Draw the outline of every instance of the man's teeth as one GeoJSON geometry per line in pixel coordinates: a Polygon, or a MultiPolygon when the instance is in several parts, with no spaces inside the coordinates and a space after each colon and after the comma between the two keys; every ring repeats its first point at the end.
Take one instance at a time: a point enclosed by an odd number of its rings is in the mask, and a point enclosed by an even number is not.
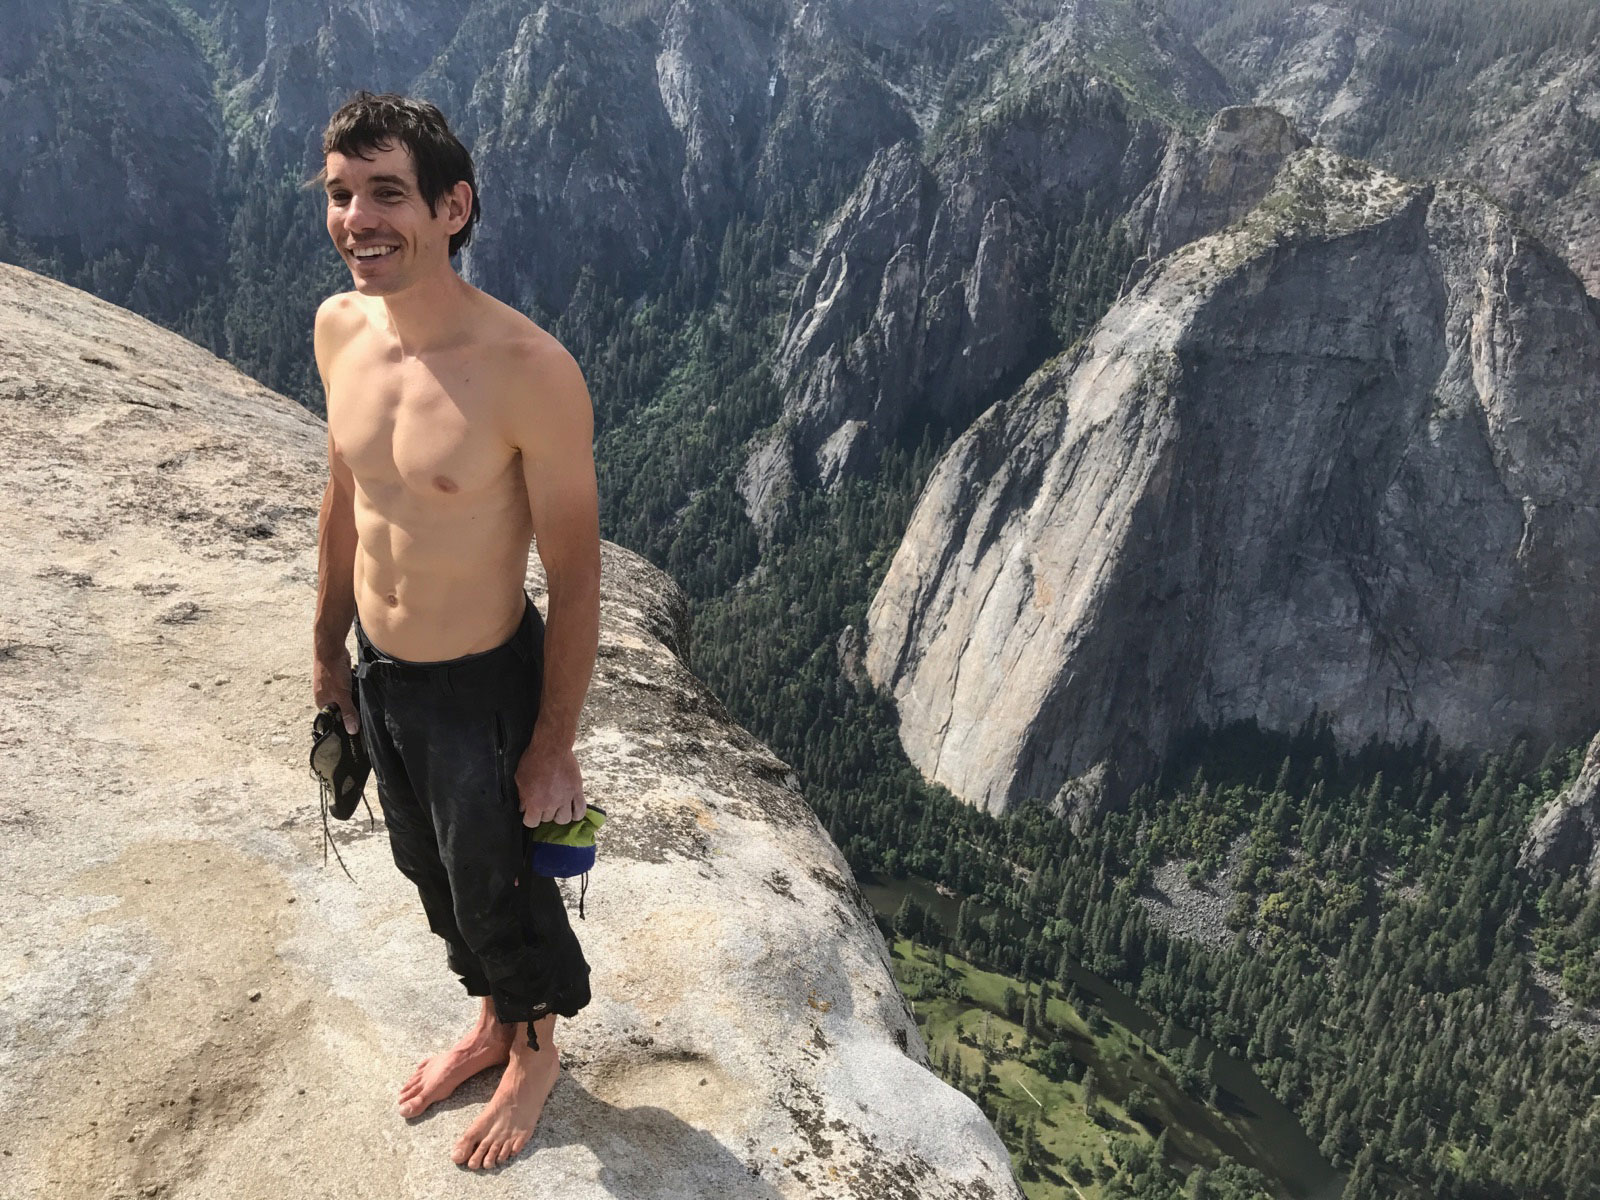
{"type": "Polygon", "coordinates": [[[394,247],[390,246],[381,247],[359,248],[353,251],[354,256],[360,258],[365,258],[381,256],[393,251],[394,247]]]}

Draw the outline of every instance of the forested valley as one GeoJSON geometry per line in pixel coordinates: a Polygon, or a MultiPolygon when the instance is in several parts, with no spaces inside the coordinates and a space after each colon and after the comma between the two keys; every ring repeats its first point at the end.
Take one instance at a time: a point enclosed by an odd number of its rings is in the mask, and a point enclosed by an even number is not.
{"type": "MultiPolygon", "coordinates": [[[[926,942],[1020,979],[1064,986],[1064,964],[1078,962],[1121,985],[1149,1009],[1238,1053],[1301,1119],[1330,1162],[1349,1172],[1348,1197],[1580,1197],[1600,1194],[1592,1141],[1600,1116],[1600,1041],[1546,1025],[1552,978],[1578,1004],[1600,999],[1600,897],[1570,881],[1527,879],[1516,862],[1531,815],[1575,775],[1581,746],[1531,765],[1517,754],[1451,766],[1431,746],[1343,748],[1313,723],[1291,738],[1246,728],[1197,732],[1160,780],[1079,834],[1035,805],[995,820],[924,782],[899,749],[892,706],[842,667],[841,638],[858,629],[925,477],[951,432],[928,427],[886,459],[879,479],[809,496],[776,543],[761,553],[731,484],[733,451],[746,430],[775,411],[757,333],[778,320],[763,270],[781,254],[780,216],[729,230],[714,308],[684,323],[645,310],[587,353],[605,395],[609,370],[655,381],[657,401],[602,437],[608,526],[665,565],[693,596],[695,619],[691,663],[745,723],[797,768],[808,798],[858,873],[925,878],[1016,916],[921,931],[926,942]],[[1233,945],[1212,951],[1164,932],[1138,900],[1158,863],[1183,859],[1194,881],[1213,879],[1236,844],[1244,851],[1230,895],[1233,945]],[[645,482],[664,474],[676,482],[663,496],[645,482]]],[[[1109,303],[1124,254],[1115,228],[1070,231],[1059,293],[1063,313],[1091,313],[1109,303]]],[[[1155,1166],[1119,1178],[1127,1196],[1181,1196],[1187,1183],[1155,1166]]]]}

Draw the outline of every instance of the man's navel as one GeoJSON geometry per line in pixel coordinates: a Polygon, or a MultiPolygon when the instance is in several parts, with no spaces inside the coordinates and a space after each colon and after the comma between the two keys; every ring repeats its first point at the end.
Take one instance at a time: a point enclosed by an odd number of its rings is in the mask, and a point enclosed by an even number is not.
{"type": "Polygon", "coordinates": [[[394,593],[389,593],[384,596],[384,600],[389,606],[394,607],[398,605],[398,596],[394,593]]]}
{"type": "Polygon", "coordinates": [[[442,475],[436,475],[433,481],[436,487],[441,491],[447,494],[452,494],[459,491],[459,485],[447,477],[442,475]]]}

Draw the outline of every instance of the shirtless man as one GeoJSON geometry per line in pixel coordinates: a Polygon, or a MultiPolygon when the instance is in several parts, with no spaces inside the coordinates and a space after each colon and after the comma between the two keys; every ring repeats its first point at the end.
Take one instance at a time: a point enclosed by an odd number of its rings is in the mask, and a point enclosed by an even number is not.
{"type": "Polygon", "coordinates": [[[481,1006],[475,1025],[456,1046],[424,1060],[400,1091],[400,1112],[412,1119],[485,1067],[507,1064],[496,1093],[451,1150],[454,1162],[477,1170],[503,1164],[527,1144],[559,1071],[554,1019],[573,1015],[589,1001],[588,970],[554,881],[526,870],[521,827],[581,818],[586,808],[573,744],[597,649],[600,564],[591,400],[575,360],[549,333],[458,277],[450,259],[469,237],[479,210],[470,158],[433,105],[362,92],[335,113],[324,135],[327,232],[351,272],[355,290],[325,300],[315,317],[315,354],[327,401],[330,477],[321,506],[313,677],[315,705],[335,704],[369,751],[396,864],[418,887],[431,929],[447,941],[449,964],[481,1006]],[[531,538],[535,540],[548,578],[548,630],[523,589],[531,538]],[[354,671],[345,643],[353,621],[359,643],[354,671]]]}

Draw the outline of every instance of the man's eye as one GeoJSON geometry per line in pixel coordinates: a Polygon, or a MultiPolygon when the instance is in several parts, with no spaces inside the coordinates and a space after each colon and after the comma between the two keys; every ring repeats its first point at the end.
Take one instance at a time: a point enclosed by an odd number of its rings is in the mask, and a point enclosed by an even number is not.
{"type": "Polygon", "coordinates": [[[399,198],[402,193],[394,189],[386,189],[379,193],[380,197],[387,199],[399,198]]]}

